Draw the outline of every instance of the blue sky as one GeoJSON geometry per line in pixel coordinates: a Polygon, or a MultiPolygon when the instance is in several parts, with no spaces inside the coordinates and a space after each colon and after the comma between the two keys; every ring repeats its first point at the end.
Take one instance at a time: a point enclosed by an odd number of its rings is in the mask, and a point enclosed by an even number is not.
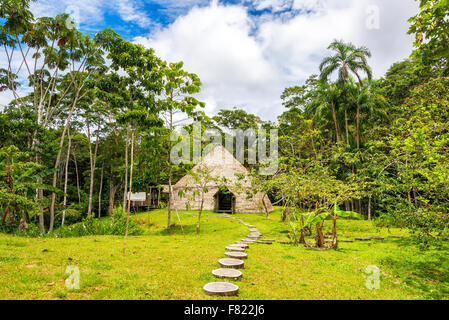
{"type": "MultiPolygon", "coordinates": [[[[415,0],[187,0],[57,0],[38,0],[32,7],[35,16],[53,16],[62,12],[72,13],[81,30],[93,34],[109,25],[128,40],[153,48],[158,56],[170,62],[184,61],[185,70],[198,74],[204,84],[198,98],[207,103],[206,110],[211,115],[223,108],[239,107],[256,114],[266,120],[273,120],[284,111],[280,97],[284,88],[302,83],[311,75],[318,72],[318,64],[329,53],[326,48],[335,38],[370,48],[373,56],[369,61],[376,77],[381,77],[392,63],[408,57],[412,50],[413,37],[406,34],[409,26],[407,20],[419,10],[415,0]]],[[[5,104],[10,98],[7,93],[0,93],[0,104],[5,104]]],[[[0,60],[0,66],[6,62],[0,60]]]]}

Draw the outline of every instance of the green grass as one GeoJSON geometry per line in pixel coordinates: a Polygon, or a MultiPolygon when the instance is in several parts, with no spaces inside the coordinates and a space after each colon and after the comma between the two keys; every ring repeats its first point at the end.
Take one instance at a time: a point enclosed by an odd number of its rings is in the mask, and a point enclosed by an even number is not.
{"type": "MultiPolygon", "coordinates": [[[[184,228],[184,237],[175,213],[171,219],[176,223],[171,236],[166,233],[166,210],[158,210],[133,216],[134,220],[141,224],[146,231],[145,235],[129,237],[126,257],[122,256],[123,236],[92,236],[77,238],[27,238],[0,234],[0,298],[5,299],[218,299],[204,294],[202,290],[203,285],[216,279],[210,273],[218,267],[217,259],[224,257],[225,247],[246,236],[249,229],[238,222],[207,211],[202,219],[201,234],[196,236],[195,229],[197,217],[194,212],[179,212],[184,228]],[[80,290],[69,290],[65,288],[66,266],[77,265],[81,273],[80,290]]],[[[338,220],[339,239],[351,239],[357,236],[392,235],[404,235],[403,239],[387,238],[383,241],[340,243],[340,250],[314,251],[300,246],[283,245],[276,243],[272,245],[253,244],[248,251],[249,258],[245,261],[244,278],[236,282],[240,288],[240,297],[226,299],[447,299],[449,295],[449,266],[448,243],[444,242],[442,247],[423,251],[412,240],[403,229],[376,229],[371,222],[338,220]],[[381,269],[380,290],[370,290],[366,288],[366,267],[376,265],[381,269]]],[[[235,215],[256,226],[265,238],[287,240],[288,225],[280,222],[280,210],[276,210],[269,221],[262,215],[240,214],[235,215]]]]}

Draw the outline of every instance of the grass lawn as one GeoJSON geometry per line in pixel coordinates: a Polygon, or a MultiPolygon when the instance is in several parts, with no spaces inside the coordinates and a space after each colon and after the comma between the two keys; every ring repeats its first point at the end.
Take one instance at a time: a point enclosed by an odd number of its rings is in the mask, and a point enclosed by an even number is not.
{"type": "MultiPolygon", "coordinates": [[[[0,234],[0,299],[222,299],[205,295],[201,288],[208,282],[217,281],[210,272],[219,267],[217,260],[224,257],[226,246],[245,237],[249,229],[236,221],[208,211],[202,219],[201,234],[196,236],[195,229],[197,217],[194,212],[179,212],[186,233],[183,235],[175,213],[172,221],[176,222],[172,236],[165,232],[166,210],[158,210],[133,216],[146,230],[145,235],[129,237],[126,256],[122,257],[123,237],[113,236],[95,236],[59,239],[51,238],[26,238],[0,234]],[[80,290],[69,290],[65,288],[66,266],[77,265],[81,276],[80,290]]],[[[422,252],[404,230],[394,229],[376,229],[371,222],[338,220],[339,239],[352,239],[358,236],[379,236],[401,235],[406,238],[387,238],[382,241],[372,240],[368,242],[340,243],[340,250],[321,251],[276,243],[272,245],[256,244],[250,246],[242,280],[234,282],[240,286],[240,295],[230,299],[449,299],[449,243],[445,241],[441,247],[422,252]],[[380,290],[369,290],[366,286],[366,267],[376,265],[381,269],[380,290]]],[[[240,214],[235,215],[256,226],[266,239],[287,240],[288,225],[280,222],[280,209],[277,209],[269,221],[262,215],[240,214]]]]}

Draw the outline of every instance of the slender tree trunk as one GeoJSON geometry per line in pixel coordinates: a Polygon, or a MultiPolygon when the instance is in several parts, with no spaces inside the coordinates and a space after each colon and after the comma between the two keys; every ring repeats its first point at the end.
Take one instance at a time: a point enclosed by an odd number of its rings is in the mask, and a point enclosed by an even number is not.
{"type": "Polygon", "coordinates": [[[262,202],[266,216],[266,219],[269,219],[269,214],[268,209],[265,202],[265,197],[267,197],[267,193],[266,195],[265,193],[262,199],[262,202]]]}
{"type": "MultiPolygon", "coordinates": [[[[66,133],[69,129],[70,124],[71,122],[71,118],[75,109],[78,99],[79,93],[79,89],[76,94],[64,126],[60,141],[59,148],[54,167],[56,169],[59,167],[61,158],[62,150],[65,138],[66,133]]],[[[50,217],[49,232],[52,232],[54,227],[54,220],[56,193],[52,192],[51,198],[50,211],[50,217]]],[[[57,177],[58,169],[53,175],[53,180],[52,184],[53,188],[56,188],[57,182],[57,177]]]]}
{"type": "Polygon", "coordinates": [[[125,155],[125,181],[123,199],[123,209],[125,213],[126,211],[127,206],[128,198],[127,200],[128,186],[128,158],[129,138],[129,125],[127,128],[126,142],[125,155]]]}
{"type": "Polygon", "coordinates": [[[63,209],[61,225],[63,226],[65,221],[65,217],[67,202],[67,192],[68,174],[68,170],[70,157],[71,149],[71,140],[70,131],[68,131],[68,145],[67,156],[65,166],[65,173],[64,188],[64,192],[63,209]]]}
{"type": "Polygon", "coordinates": [[[349,133],[348,120],[347,111],[345,108],[345,122],[346,136],[346,140],[348,147],[350,143],[349,140],[349,133]]]}
{"type": "Polygon", "coordinates": [[[371,214],[371,196],[369,196],[368,201],[368,220],[371,220],[372,219],[371,214]]]}
{"type": "Polygon", "coordinates": [[[202,191],[202,195],[200,209],[198,217],[198,220],[196,229],[196,233],[199,234],[200,232],[200,222],[203,209],[204,201],[204,191],[202,191]]]}
{"type": "Polygon", "coordinates": [[[333,225],[332,230],[332,241],[331,246],[333,249],[337,249],[338,247],[337,230],[336,223],[337,219],[336,217],[332,217],[332,221],[333,225]]]}
{"type": "MultiPolygon", "coordinates": [[[[39,223],[41,235],[45,233],[45,223],[44,219],[43,208],[41,204],[39,204],[39,223]]],[[[41,203],[42,199],[43,201],[43,191],[42,189],[38,189],[37,191],[36,189],[37,195],[37,197],[41,203]]],[[[43,179],[41,178],[39,179],[38,180],[38,184],[42,184],[43,183],[43,179]]]]}
{"type": "Polygon", "coordinates": [[[169,170],[169,196],[167,208],[168,210],[168,214],[167,231],[170,232],[171,218],[171,205],[173,197],[172,190],[172,168],[170,152],[171,152],[171,133],[173,129],[173,113],[170,109],[169,114],[170,112],[170,124],[169,122],[170,129],[169,146],[168,150],[169,154],[169,164],[168,162],[169,170]]]}
{"type": "Polygon", "coordinates": [[[101,218],[101,210],[102,192],[103,183],[104,165],[104,161],[102,164],[101,174],[100,183],[98,201],[98,218],[101,218]]]}
{"type": "Polygon", "coordinates": [[[0,224],[4,225],[6,220],[6,216],[7,218],[9,208],[7,204],[6,206],[2,217],[2,223],[0,224]]]}
{"type": "Polygon", "coordinates": [[[88,136],[89,144],[90,166],[90,183],[89,190],[88,211],[88,216],[92,215],[92,201],[93,197],[94,181],[95,175],[96,161],[98,148],[99,140],[99,124],[98,127],[97,134],[94,152],[92,152],[91,138],[90,131],[90,127],[88,124],[88,136]]]}
{"type": "Polygon", "coordinates": [[[128,234],[130,215],[130,201],[132,189],[133,170],[133,166],[134,146],[134,130],[132,130],[131,139],[131,155],[130,174],[129,192],[128,196],[127,215],[126,231],[125,234],[123,252],[123,256],[125,255],[126,251],[126,243],[128,234]]]}
{"type": "Polygon", "coordinates": [[[73,154],[75,167],[76,177],[77,187],[77,191],[79,204],[81,203],[80,186],[79,179],[79,175],[77,163],[76,154],[74,151],[73,154]]]}
{"type": "Polygon", "coordinates": [[[342,138],[341,139],[341,134],[338,123],[336,113],[335,106],[333,102],[331,105],[332,113],[332,115],[334,123],[336,134],[337,143],[339,143],[340,142],[342,138]]]}
{"type": "Polygon", "coordinates": [[[357,149],[360,149],[360,108],[358,104],[357,106],[356,123],[356,133],[357,149]]]}
{"type": "Polygon", "coordinates": [[[113,214],[114,205],[115,195],[117,187],[118,186],[114,186],[113,175],[113,170],[111,165],[110,173],[109,190],[109,199],[108,214],[109,216],[113,214]]]}

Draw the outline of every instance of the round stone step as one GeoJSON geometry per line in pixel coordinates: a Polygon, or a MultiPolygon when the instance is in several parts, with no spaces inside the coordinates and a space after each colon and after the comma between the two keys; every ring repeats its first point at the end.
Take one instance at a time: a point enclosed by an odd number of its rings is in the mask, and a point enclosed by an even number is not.
{"type": "Polygon", "coordinates": [[[218,261],[221,266],[227,268],[233,268],[237,269],[244,268],[244,261],[240,260],[241,259],[229,258],[223,258],[225,259],[221,259],[218,261]]]}
{"type": "Polygon", "coordinates": [[[245,251],[245,248],[239,247],[233,247],[229,246],[225,248],[227,249],[226,250],[232,251],[243,252],[245,251]]]}
{"type": "Polygon", "coordinates": [[[248,245],[243,243],[238,243],[237,241],[237,243],[229,245],[231,247],[239,247],[244,248],[246,249],[250,247],[248,245]]]}
{"type": "Polygon", "coordinates": [[[383,240],[386,238],[379,236],[373,236],[369,238],[372,238],[370,239],[379,240],[383,240]]]}
{"type": "Polygon", "coordinates": [[[234,269],[225,268],[221,268],[219,269],[213,270],[212,273],[215,277],[220,278],[234,279],[235,280],[240,279],[242,276],[243,275],[241,271],[234,269]]]}
{"type": "Polygon", "coordinates": [[[255,240],[253,239],[252,239],[247,238],[243,239],[240,241],[246,244],[254,244],[255,242],[255,240]]]}
{"type": "Polygon", "coordinates": [[[234,296],[238,295],[239,287],[236,285],[231,283],[225,282],[213,282],[206,284],[203,288],[206,294],[210,295],[229,296],[234,296]]]}
{"type": "Polygon", "coordinates": [[[240,252],[226,252],[225,255],[231,258],[240,259],[247,259],[247,257],[248,257],[246,253],[240,252]]]}
{"type": "Polygon", "coordinates": [[[293,242],[289,241],[278,241],[278,243],[283,244],[293,244],[293,242]]]}
{"type": "Polygon", "coordinates": [[[254,228],[250,228],[249,230],[252,234],[254,232],[258,232],[258,230],[254,228]]]}
{"type": "Polygon", "coordinates": [[[369,241],[372,239],[370,238],[355,238],[355,240],[360,241],[369,241]]]}
{"type": "Polygon", "coordinates": [[[267,239],[261,239],[257,241],[257,243],[266,244],[272,244],[276,241],[275,240],[267,239]]]}
{"type": "Polygon", "coordinates": [[[248,235],[247,238],[251,240],[256,240],[261,238],[261,236],[255,235],[248,235]]]}

